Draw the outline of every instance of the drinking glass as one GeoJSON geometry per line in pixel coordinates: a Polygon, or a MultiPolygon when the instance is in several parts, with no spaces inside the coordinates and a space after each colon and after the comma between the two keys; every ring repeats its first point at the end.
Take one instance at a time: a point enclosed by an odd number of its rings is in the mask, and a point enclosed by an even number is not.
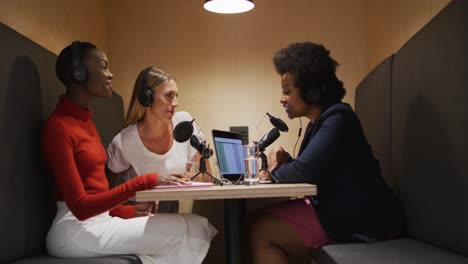
{"type": "Polygon", "coordinates": [[[244,171],[244,184],[247,185],[255,185],[259,183],[259,179],[258,175],[259,173],[259,169],[261,165],[261,161],[259,157],[258,156],[259,152],[258,145],[244,145],[243,147],[244,159],[244,164],[245,168],[244,171]]]}
{"type": "Polygon", "coordinates": [[[191,179],[198,171],[198,162],[192,159],[190,159],[186,162],[186,166],[185,175],[183,175],[189,179],[191,179]]]}

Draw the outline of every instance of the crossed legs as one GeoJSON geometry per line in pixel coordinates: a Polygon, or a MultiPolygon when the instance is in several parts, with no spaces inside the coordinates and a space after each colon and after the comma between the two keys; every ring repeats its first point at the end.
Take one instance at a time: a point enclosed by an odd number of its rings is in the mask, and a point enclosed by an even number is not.
{"type": "Polygon", "coordinates": [[[250,254],[254,263],[269,263],[273,264],[288,263],[288,256],[304,257],[308,256],[312,249],[316,249],[328,244],[332,243],[323,229],[313,208],[305,203],[303,199],[298,199],[280,203],[267,208],[263,210],[256,211],[249,216],[249,236],[250,254]]]}
{"type": "Polygon", "coordinates": [[[254,263],[266,263],[273,264],[288,263],[288,256],[306,256],[308,251],[300,237],[293,228],[286,223],[280,221],[272,215],[267,213],[263,213],[253,217],[252,221],[249,227],[250,231],[250,236],[249,238],[251,255],[254,263]]]}

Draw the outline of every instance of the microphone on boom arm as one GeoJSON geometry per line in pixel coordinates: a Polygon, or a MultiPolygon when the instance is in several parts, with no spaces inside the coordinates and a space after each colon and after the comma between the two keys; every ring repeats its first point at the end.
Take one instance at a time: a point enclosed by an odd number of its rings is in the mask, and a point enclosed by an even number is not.
{"type": "Polygon", "coordinates": [[[206,164],[205,160],[210,158],[213,154],[213,151],[207,142],[196,135],[193,135],[194,128],[192,123],[196,120],[194,118],[190,121],[184,121],[177,124],[173,131],[173,135],[176,142],[182,143],[190,139],[190,145],[195,149],[196,149],[201,156],[200,161],[199,172],[190,178],[191,181],[200,174],[205,175],[205,174],[209,176],[221,185],[224,183],[209,173],[206,168],[206,164]]]}

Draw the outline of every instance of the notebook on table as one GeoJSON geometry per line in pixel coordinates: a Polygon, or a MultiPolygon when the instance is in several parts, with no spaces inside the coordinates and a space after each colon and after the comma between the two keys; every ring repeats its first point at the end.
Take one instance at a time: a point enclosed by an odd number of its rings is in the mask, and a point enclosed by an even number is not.
{"type": "Polygon", "coordinates": [[[179,188],[183,188],[202,187],[206,187],[213,186],[213,183],[207,182],[191,182],[190,184],[180,185],[158,185],[153,187],[153,189],[164,189],[179,188]]]}

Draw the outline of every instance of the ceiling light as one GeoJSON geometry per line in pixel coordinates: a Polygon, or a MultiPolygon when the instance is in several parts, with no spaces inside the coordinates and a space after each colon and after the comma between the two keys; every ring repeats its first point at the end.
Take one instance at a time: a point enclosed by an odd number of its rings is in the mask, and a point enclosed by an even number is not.
{"type": "Polygon", "coordinates": [[[209,11],[217,13],[230,14],[246,12],[254,8],[254,5],[253,0],[206,0],[204,6],[205,9],[209,11]]]}

